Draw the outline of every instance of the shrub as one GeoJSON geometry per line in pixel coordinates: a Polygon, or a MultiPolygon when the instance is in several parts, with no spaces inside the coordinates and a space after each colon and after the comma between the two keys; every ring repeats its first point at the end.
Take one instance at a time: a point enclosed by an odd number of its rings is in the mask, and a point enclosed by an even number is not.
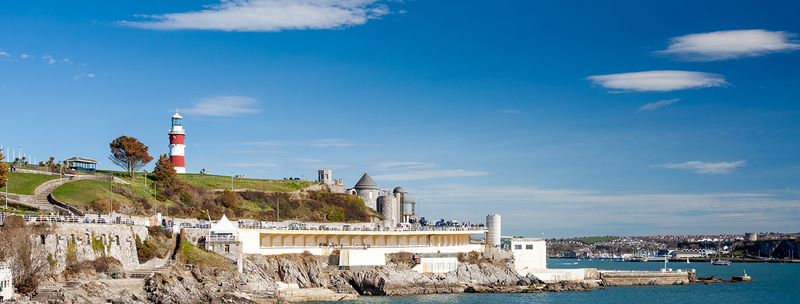
{"type": "Polygon", "coordinates": [[[185,192],[180,192],[179,197],[181,202],[186,203],[191,203],[192,199],[192,196],[189,194],[185,192]]]}
{"type": "Polygon", "coordinates": [[[135,194],[129,189],[125,187],[121,187],[119,186],[113,188],[113,193],[116,193],[126,197],[134,199],[138,199],[138,196],[135,194]]]}
{"type": "Polygon", "coordinates": [[[100,213],[108,213],[110,210],[110,206],[111,202],[109,199],[105,198],[99,198],[94,200],[89,204],[94,211],[100,213]]]}
{"type": "Polygon", "coordinates": [[[238,201],[238,195],[235,193],[231,191],[226,189],[220,197],[220,200],[225,207],[231,209],[237,209],[239,208],[238,201]]]}
{"type": "Polygon", "coordinates": [[[342,209],[331,206],[329,206],[326,211],[325,213],[327,214],[326,218],[330,221],[335,222],[341,222],[345,220],[345,215],[342,209]]]}

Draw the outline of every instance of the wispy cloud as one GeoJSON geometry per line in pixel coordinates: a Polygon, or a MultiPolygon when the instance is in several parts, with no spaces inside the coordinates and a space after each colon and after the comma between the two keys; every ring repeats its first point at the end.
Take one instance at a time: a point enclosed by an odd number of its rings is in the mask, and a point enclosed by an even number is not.
{"type": "Polygon", "coordinates": [[[30,57],[32,57],[26,54],[22,54],[21,53],[20,58],[25,59],[30,57]]]}
{"type": "Polygon", "coordinates": [[[0,50],[0,56],[3,56],[10,57],[11,55],[1,49],[0,50]]]}
{"type": "Polygon", "coordinates": [[[615,90],[614,93],[635,91],[638,92],[657,91],[661,92],[694,88],[717,87],[724,86],[730,84],[725,81],[724,76],[716,74],[690,71],[664,70],[626,73],[603,75],[599,75],[587,77],[593,84],[602,86],[609,89],[615,90]]]}
{"type": "Polygon", "coordinates": [[[227,166],[238,167],[278,167],[278,165],[273,163],[259,162],[249,162],[247,163],[236,163],[226,164],[227,166]]]}
{"type": "Polygon", "coordinates": [[[230,151],[227,153],[247,154],[289,154],[293,152],[288,151],[265,150],[240,150],[238,151],[230,151]]]}
{"type": "Polygon", "coordinates": [[[648,111],[652,111],[660,108],[666,106],[673,104],[683,99],[684,98],[674,98],[676,99],[663,100],[646,104],[639,108],[637,112],[648,111]]]}
{"type": "Polygon", "coordinates": [[[258,32],[271,32],[284,30],[333,29],[365,24],[370,19],[378,18],[389,13],[388,7],[383,4],[376,4],[377,0],[325,0],[321,1],[303,0],[223,0],[218,4],[207,6],[208,9],[182,13],[173,13],[161,15],[150,15],[136,16],[151,19],[150,21],[121,21],[120,25],[147,29],[162,30],[183,30],[188,29],[203,30],[258,32]]]}
{"type": "Polygon", "coordinates": [[[398,173],[379,174],[372,177],[376,179],[383,180],[399,181],[422,180],[441,178],[467,177],[480,176],[490,174],[489,172],[460,170],[412,170],[398,173]]]}
{"type": "Polygon", "coordinates": [[[358,145],[343,139],[319,139],[321,140],[301,141],[273,141],[251,142],[246,142],[232,143],[235,144],[249,145],[268,146],[302,146],[325,147],[348,147],[358,145]]]}
{"type": "Polygon", "coordinates": [[[215,96],[213,97],[203,99],[192,108],[182,110],[184,113],[198,115],[226,117],[236,116],[242,114],[252,114],[261,112],[261,109],[254,108],[259,102],[255,99],[250,97],[240,96],[215,96]]]}
{"type": "Polygon", "coordinates": [[[746,161],[742,160],[741,161],[729,162],[713,162],[691,161],[683,163],[670,163],[658,165],[654,165],[653,167],[660,167],[694,171],[695,173],[716,175],[719,174],[728,174],[737,168],[745,165],[746,161]]]}
{"type": "Polygon", "coordinates": [[[673,38],[670,40],[670,44],[666,50],[653,52],[660,55],[670,55],[685,61],[715,61],[751,57],[755,57],[778,52],[788,52],[800,49],[800,43],[795,40],[790,40],[795,34],[779,31],[769,31],[761,29],[754,30],[734,30],[692,34],[673,38]]]}
{"type": "Polygon", "coordinates": [[[84,74],[74,77],[74,80],[77,80],[84,77],[92,78],[96,77],[96,75],[92,73],[82,73],[84,74]]]}
{"type": "Polygon", "coordinates": [[[378,170],[400,170],[417,169],[435,167],[436,165],[432,163],[425,162],[403,161],[389,161],[391,162],[386,162],[375,164],[373,167],[378,170]]]}

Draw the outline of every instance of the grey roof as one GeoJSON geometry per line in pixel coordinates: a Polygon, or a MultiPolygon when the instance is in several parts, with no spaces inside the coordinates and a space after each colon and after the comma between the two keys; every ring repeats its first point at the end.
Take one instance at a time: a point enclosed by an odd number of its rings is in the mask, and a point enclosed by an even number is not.
{"type": "Polygon", "coordinates": [[[380,189],[370,176],[365,172],[365,173],[362,177],[353,188],[353,189],[362,190],[380,190],[380,189]]]}
{"type": "Polygon", "coordinates": [[[405,192],[403,188],[399,187],[395,187],[397,188],[394,188],[393,193],[403,193],[405,192]]]}
{"type": "Polygon", "coordinates": [[[92,159],[80,157],[73,157],[65,160],[69,162],[82,163],[95,164],[99,164],[99,162],[92,159]]]}
{"type": "Polygon", "coordinates": [[[416,203],[415,200],[412,195],[407,192],[405,192],[403,196],[403,202],[404,204],[407,203],[415,204],[416,203]]]}

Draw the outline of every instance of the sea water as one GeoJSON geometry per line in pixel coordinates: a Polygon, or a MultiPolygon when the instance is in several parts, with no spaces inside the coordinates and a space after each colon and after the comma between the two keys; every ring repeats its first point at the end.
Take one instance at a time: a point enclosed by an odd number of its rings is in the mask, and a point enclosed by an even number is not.
{"type": "MultiPolygon", "coordinates": [[[[587,292],[574,292],[523,294],[450,294],[394,296],[360,296],[358,300],[350,303],[357,304],[465,303],[624,303],[800,303],[800,263],[733,263],[729,266],[714,266],[709,263],[692,262],[688,264],[684,262],[669,262],[666,267],[673,269],[696,269],[697,278],[715,276],[721,279],[729,280],[734,276],[741,275],[745,272],[752,277],[753,282],[725,283],[713,283],[709,284],[697,283],[685,285],[605,287],[587,292]]],[[[548,259],[548,268],[592,268],[612,270],[658,270],[664,267],[664,262],[618,262],[598,260],[584,260],[548,259]]]]}

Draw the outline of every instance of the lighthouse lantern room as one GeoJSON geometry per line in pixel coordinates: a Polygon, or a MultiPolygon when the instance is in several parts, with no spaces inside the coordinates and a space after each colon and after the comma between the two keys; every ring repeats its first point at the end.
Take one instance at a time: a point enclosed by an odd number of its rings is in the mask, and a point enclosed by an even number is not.
{"type": "Polygon", "coordinates": [[[177,173],[186,173],[184,153],[185,143],[184,145],[185,133],[182,127],[182,117],[178,114],[178,110],[176,108],[176,113],[172,117],[172,126],[169,132],[170,145],[169,143],[170,151],[170,161],[172,162],[177,173]]]}

